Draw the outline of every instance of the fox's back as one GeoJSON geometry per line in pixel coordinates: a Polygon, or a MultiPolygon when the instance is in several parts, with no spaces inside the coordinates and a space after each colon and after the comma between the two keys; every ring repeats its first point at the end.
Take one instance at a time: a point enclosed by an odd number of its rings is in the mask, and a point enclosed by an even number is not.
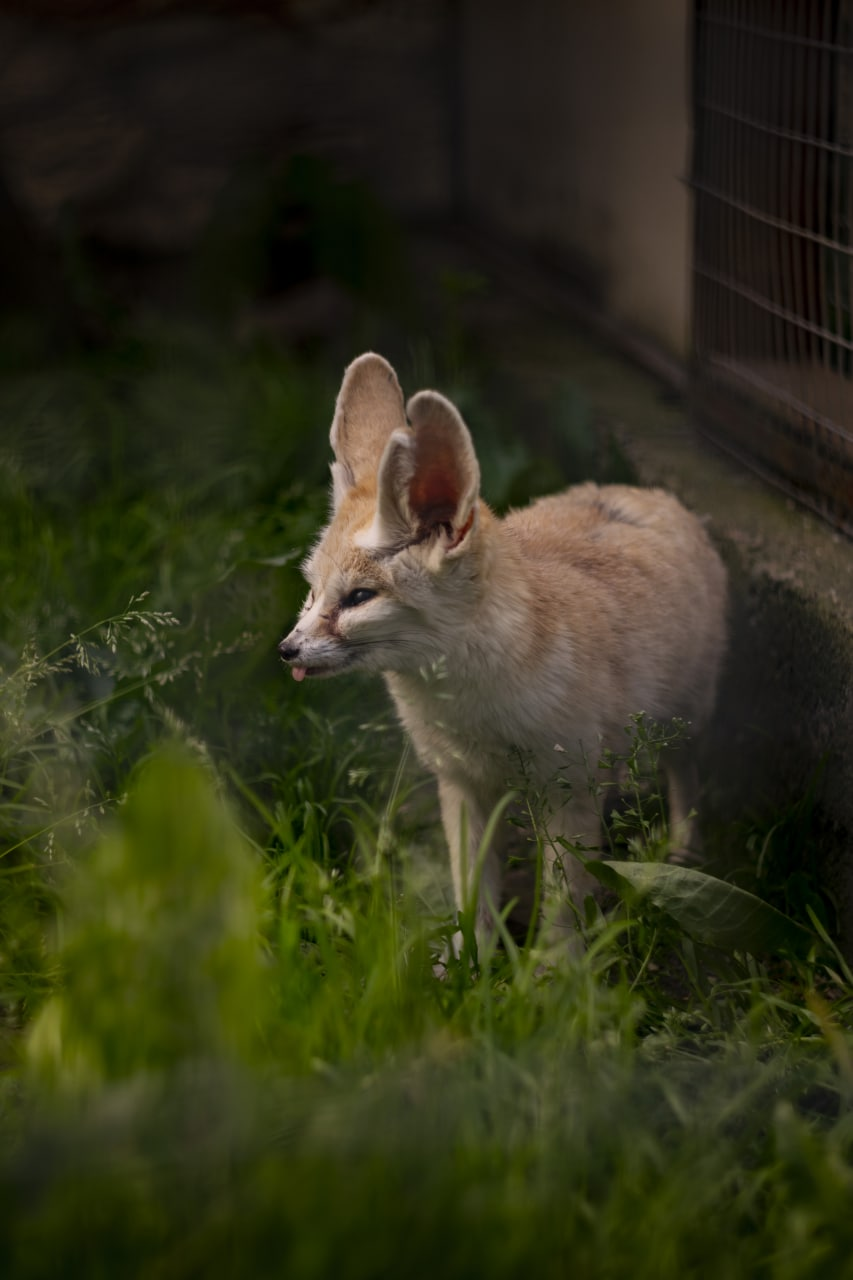
{"type": "Polygon", "coordinates": [[[514,530],[534,558],[565,558],[573,546],[591,553],[599,547],[603,554],[623,555],[637,545],[652,547],[662,540],[671,544],[674,538],[685,551],[684,542],[706,541],[700,523],[671,495],[660,489],[642,489],[624,485],[600,485],[587,483],[536,500],[526,507],[512,511],[503,521],[505,526],[514,530]]]}
{"type": "Polygon", "coordinates": [[[701,722],[710,710],[725,642],[726,572],[700,521],[663,490],[584,484],[513,511],[501,522],[503,535],[522,563],[538,629],[544,630],[538,646],[544,665],[561,662],[570,643],[574,667],[602,686],[599,693],[602,706],[614,704],[614,683],[623,684],[625,701],[655,714],[679,714],[701,722]]]}
{"type": "Polygon", "coordinates": [[[572,593],[580,586],[593,593],[618,593],[624,606],[633,598],[647,600],[649,592],[680,595],[686,589],[693,598],[709,593],[720,603],[725,589],[725,573],[700,521],[671,495],[659,489],[642,489],[619,485],[599,486],[590,482],[538,500],[507,515],[501,525],[535,575],[547,574],[554,591],[565,585],[572,593]]]}

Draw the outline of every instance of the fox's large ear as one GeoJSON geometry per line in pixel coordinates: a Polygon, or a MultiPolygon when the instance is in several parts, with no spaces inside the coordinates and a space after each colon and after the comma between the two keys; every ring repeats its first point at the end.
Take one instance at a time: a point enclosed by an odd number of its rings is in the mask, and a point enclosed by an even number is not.
{"type": "Polygon", "coordinates": [[[365,353],[350,364],[345,372],[338,397],[329,439],[337,461],[332,465],[333,487],[333,504],[336,511],[348,489],[375,478],[384,449],[393,431],[405,425],[405,413],[402,392],[394,370],[386,360],[374,353],[365,353]]]}
{"type": "Polygon", "coordinates": [[[439,393],[424,390],[411,398],[406,407],[412,430],[394,432],[385,449],[380,466],[377,499],[377,520],[382,540],[390,545],[409,540],[426,540],[436,533],[444,533],[446,551],[457,548],[475,524],[480,477],[478,464],[469,432],[456,408],[439,393]]]}

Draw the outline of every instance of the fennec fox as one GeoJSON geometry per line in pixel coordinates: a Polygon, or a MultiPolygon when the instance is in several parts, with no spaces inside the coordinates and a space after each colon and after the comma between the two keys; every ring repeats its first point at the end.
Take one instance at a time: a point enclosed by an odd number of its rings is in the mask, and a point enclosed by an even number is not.
{"type": "MultiPolygon", "coordinates": [[[[595,766],[603,747],[620,748],[631,715],[642,710],[659,721],[681,716],[699,730],[710,714],[725,641],[726,572],[698,520],[662,490],[584,484],[498,519],[479,496],[479,468],[468,430],[454,405],[435,391],[420,391],[405,406],[395,372],[382,357],[368,352],[346,369],[332,424],[332,518],[303,567],[311,588],[295,627],[278,647],[296,680],[358,669],[382,673],[419,757],[436,776],[458,908],[471,902],[475,867],[479,873],[476,925],[479,936],[488,933],[501,897],[502,857],[498,836],[478,868],[477,857],[488,818],[506,791],[514,760],[522,759],[528,779],[550,801],[549,835],[594,846],[600,843],[599,813],[588,786],[588,759],[595,766]]],[[[677,753],[666,764],[672,829],[687,831],[689,776],[677,753]]],[[[564,853],[551,878],[563,873],[575,902],[595,885],[579,861],[564,853]]]]}

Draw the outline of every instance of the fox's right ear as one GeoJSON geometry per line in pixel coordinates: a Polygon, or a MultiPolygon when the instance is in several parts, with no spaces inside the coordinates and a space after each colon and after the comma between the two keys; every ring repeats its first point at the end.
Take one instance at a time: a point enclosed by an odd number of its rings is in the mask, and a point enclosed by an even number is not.
{"type": "Polygon", "coordinates": [[[470,435],[458,410],[444,397],[435,391],[421,391],[411,398],[407,407],[412,429],[394,432],[385,449],[379,471],[375,536],[380,544],[393,545],[406,542],[435,543],[439,537],[445,553],[456,552],[466,544],[468,536],[477,525],[480,472],[470,435]]]}
{"type": "Polygon", "coordinates": [[[333,491],[333,507],[336,512],[347,491],[359,484],[374,482],[382,455],[388,440],[394,430],[406,426],[406,416],[402,393],[394,370],[384,358],[369,351],[353,361],[346,370],[338,396],[330,436],[335,461],[332,465],[333,491]]]}

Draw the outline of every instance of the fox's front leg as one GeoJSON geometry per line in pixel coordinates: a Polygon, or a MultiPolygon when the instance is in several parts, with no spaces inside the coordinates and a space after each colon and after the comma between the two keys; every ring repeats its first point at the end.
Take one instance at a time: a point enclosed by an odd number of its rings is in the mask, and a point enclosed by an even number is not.
{"type": "MultiPolygon", "coordinates": [[[[442,821],[448,845],[456,906],[460,913],[474,908],[474,924],[478,947],[488,940],[494,932],[494,913],[500,909],[502,879],[501,862],[497,851],[492,847],[480,849],[491,808],[480,802],[475,795],[452,780],[440,777],[438,782],[442,821]]],[[[461,935],[455,935],[454,946],[458,953],[462,943],[461,935]]]]}

